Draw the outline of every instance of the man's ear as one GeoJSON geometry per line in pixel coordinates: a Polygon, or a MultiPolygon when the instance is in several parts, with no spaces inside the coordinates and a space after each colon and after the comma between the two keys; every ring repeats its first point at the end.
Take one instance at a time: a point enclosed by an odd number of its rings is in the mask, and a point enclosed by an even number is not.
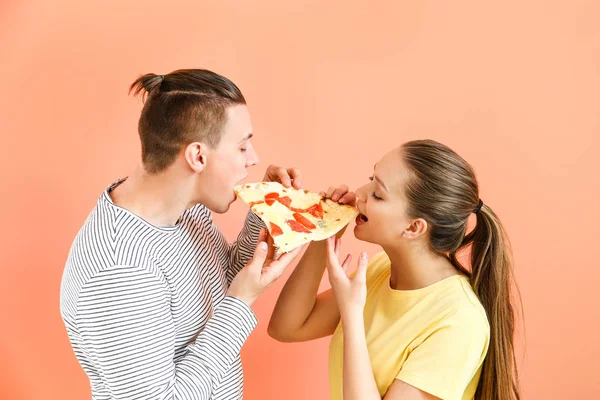
{"type": "Polygon", "coordinates": [[[208,148],[206,144],[199,142],[194,142],[187,145],[184,150],[184,157],[186,161],[190,167],[193,171],[199,173],[203,172],[206,167],[207,157],[207,152],[208,148]]]}

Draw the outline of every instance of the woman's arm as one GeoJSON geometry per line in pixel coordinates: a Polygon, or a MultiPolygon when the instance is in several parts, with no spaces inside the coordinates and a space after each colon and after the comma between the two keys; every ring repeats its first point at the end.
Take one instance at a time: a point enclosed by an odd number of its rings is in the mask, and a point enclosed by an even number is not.
{"type": "Polygon", "coordinates": [[[368,261],[366,253],[361,254],[355,276],[351,278],[348,277],[348,267],[352,258],[349,254],[340,266],[339,255],[341,244],[340,239],[328,238],[327,243],[327,267],[331,285],[339,307],[344,337],[343,342],[343,400],[381,400],[372,369],[365,336],[363,313],[367,295],[366,280],[366,273],[368,261]]]}
{"type": "MultiPolygon", "coordinates": [[[[284,342],[297,342],[315,339],[333,334],[340,320],[339,311],[332,291],[328,290],[318,294],[319,285],[326,267],[326,259],[327,253],[325,241],[311,243],[304,255],[286,283],[280,295],[272,315],[268,329],[269,335],[275,339],[284,342]]],[[[349,192],[347,186],[343,185],[337,188],[331,187],[327,193],[321,193],[326,197],[343,204],[355,205],[355,193],[349,192]]],[[[337,234],[342,235],[344,230],[337,234]]]]}
{"type": "Polygon", "coordinates": [[[331,290],[317,294],[321,279],[325,269],[325,258],[326,254],[325,241],[311,243],[298,265],[286,283],[279,297],[269,323],[268,332],[271,337],[282,342],[295,342],[311,340],[333,334],[340,318],[336,303],[331,290]]]}

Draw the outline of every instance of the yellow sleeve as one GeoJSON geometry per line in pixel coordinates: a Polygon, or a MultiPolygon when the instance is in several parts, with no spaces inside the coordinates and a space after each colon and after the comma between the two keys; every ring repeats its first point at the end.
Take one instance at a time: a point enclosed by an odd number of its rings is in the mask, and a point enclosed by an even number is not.
{"type": "Polygon", "coordinates": [[[481,365],[486,354],[489,340],[489,331],[479,315],[472,313],[463,313],[447,317],[436,330],[411,352],[396,378],[421,390],[445,400],[460,400],[469,384],[481,365]]]}

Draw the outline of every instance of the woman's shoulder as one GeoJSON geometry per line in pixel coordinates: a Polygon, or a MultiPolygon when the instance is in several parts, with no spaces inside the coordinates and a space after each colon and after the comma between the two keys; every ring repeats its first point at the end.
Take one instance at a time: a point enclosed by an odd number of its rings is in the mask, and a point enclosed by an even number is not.
{"type": "Polygon", "coordinates": [[[454,323],[458,323],[462,325],[466,324],[473,328],[478,328],[484,332],[489,332],[489,323],[486,312],[481,302],[475,293],[471,285],[468,277],[461,275],[456,277],[455,282],[456,283],[452,290],[445,299],[445,303],[447,308],[445,315],[446,322],[454,323]]]}

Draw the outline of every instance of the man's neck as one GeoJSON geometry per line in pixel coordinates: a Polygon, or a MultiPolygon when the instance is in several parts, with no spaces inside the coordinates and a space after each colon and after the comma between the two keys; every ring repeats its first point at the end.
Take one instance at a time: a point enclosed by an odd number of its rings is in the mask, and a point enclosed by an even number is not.
{"type": "Polygon", "coordinates": [[[130,211],[151,224],[159,227],[174,226],[184,211],[195,204],[185,195],[191,191],[187,188],[193,183],[189,180],[174,177],[177,171],[170,169],[158,174],[148,174],[140,165],[127,179],[116,187],[110,194],[111,198],[115,204],[130,211]]]}

